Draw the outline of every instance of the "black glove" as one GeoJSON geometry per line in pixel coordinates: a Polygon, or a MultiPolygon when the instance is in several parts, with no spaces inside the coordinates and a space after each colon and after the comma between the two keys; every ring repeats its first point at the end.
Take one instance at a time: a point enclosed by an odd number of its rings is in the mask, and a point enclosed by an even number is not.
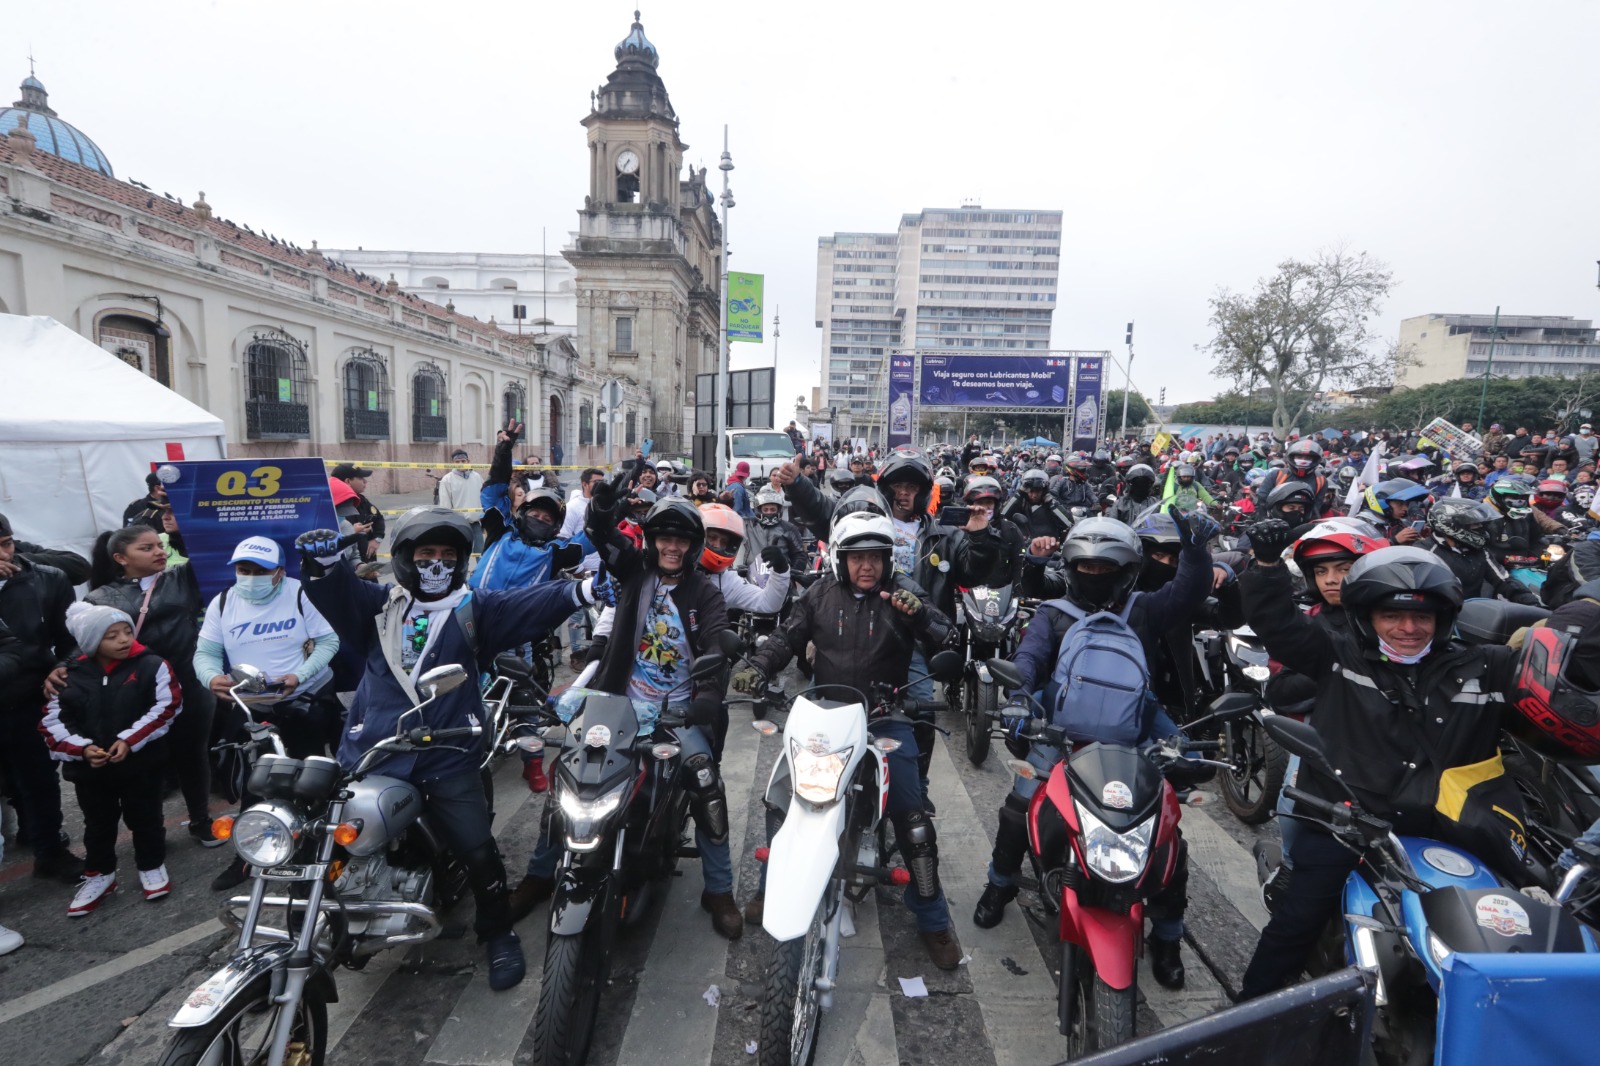
{"type": "Polygon", "coordinates": [[[608,481],[599,481],[593,487],[589,505],[589,509],[600,515],[610,515],[615,513],[617,508],[617,487],[608,481]]]}
{"type": "Polygon", "coordinates": [[[1261,519],[1252,524],[1247,531],[1254,556],[1258,561],[1270,564],[1277,562],[1294,538],[1294,529],[1286,522],[1280,519],[1261,519]]]}
{"type": "Polygon", "coordinates": [[[788,559],[781,547],[777,545],[769,545],[760,551],[760,558],[774,574],[783,574],[788,572],[790,568],[788,559]]]}
{"type": "Polygon", "coordinates": [[[1177,522],[1177,530],[1181,548],[1187,548],[1198,545],[1205,546],[1220,530],[1219,524],[1206,513],[1195,513],[1188,516],[1186,521],[1181,520],[1177,522]]]}
{"type": "Polygon", "coordinates": [[[722,707],[722,701],[718,698],[710,696],[701,696],[691,700],[685,718],[687,724],[702,727],[712,727],[716,722],[722,707]]]}
{"type": "Polygon", "coordinates": [[[584,555],[582,547],[575,543],[564,543],[553,549],[551,553],[551,572],[560,573],[572,569],[582,563],[584,555]]]}

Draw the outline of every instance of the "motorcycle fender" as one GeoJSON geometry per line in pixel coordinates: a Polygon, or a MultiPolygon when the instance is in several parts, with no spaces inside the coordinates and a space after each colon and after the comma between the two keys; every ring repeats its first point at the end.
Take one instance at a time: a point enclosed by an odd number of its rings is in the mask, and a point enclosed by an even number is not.
{"type": "Polygon", "coordinates": [[[575,935],[583,931],[595,906],[601,902],[609,884],[611,871],[609,867],[589,869],[573,866],[563,871],[553,893],[550,907],[549,930],[552,935],[575,935]]]}
{"type": "Polygon", "coordinates": [[[991,685],[994,683],[987,666],[984,662],[977,665],[977,675],[980,682],[984,685],[991,685]]]}
{"type": "MultiPolygon", "coordinates": [[[[214,1020],[250,984],[265,974],[286,967],[295,945],[284,943],[274,943],[253,947],[237,953],[219,970],[204,981],[189,995],[168,1024],[171,1028],[190,1028],[203,1026],[214,1020]]],[[[323,966],[317,965],[308,981],[307,988],[316,990],[325,1002],[337,1002],[338,998],[335,982],[323,966]]]]}
{"type": "Polygon", "coordinates": [[[1063,892],[1063,904],[1061,914],[1061,937],[1078,945],[1086,951],[1093,969],[1109,987],[1119,990],[1126,989],[1134,984],[1143,924],[1143,904],[1135,904],[1125,916],[1101,909],[1081,906],[1075,891],[1068,889],[1063,892]]]}
{"type": "Polygon", "coordinates": [[[807,809],[797,800],[792,802],[784,824],[769,846],[763,927],[777,941],[784,942],[803,936],[809,929],[839,860],[839,842],[845,822],[845,803],[834,803],[820,812],[807,809]]]}

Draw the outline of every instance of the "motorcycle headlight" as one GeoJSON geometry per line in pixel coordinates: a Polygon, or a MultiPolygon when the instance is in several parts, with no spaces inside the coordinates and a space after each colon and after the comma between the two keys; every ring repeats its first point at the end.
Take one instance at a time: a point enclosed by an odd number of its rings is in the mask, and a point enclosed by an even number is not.
{"type": "Polygon", "coordinates": [[[285,863],[292,857],[303,826],[303,821],[292,809],[274,804],[263,804],[251,808],[240,816],[235,822],[231,838],[237,854],[248,864],[259,867],[271,867],[285,863]]]}
{"type": "Polygon", "coordinates": [[[794,786],[797,794],[808,801],[817,804],[832,802],[838,797],[842,777],[854,747],[847,747],[836,751],[820,753],[801,746],[798,740],[791,740],[791,763],[794,786]]]}
{"type": "Polygon", "coordinates": [[[570,788],[561,788],[559,803],[568,825],[565,840],[568,849],[577,852],[588,852],[598,847],[601,840],[601,831],[605,819],[618,809],[631,785],[631,781],[624,781],[612,790],[592,800],[585,800],[570,788]]]}
{"type": "Polygon", "coordinates": [[[1254,664],[1242,667],[1241,671],[1246,678],[1259,683],[1263,683],[1269,680],[1271,676],[1270,667],[1254,664]]]}
{"type": "Polygon", "coordinates": [[[1081,804],[1075,804],[1082,832],[1084,855],[1091,870],[1104,880],[1113,883],[1123,883],[1136,879],[1143,870],[1148,859],[1155,818],[1148,819],[1126,833],[1117,833],[1106,826],[1081,804]]]}

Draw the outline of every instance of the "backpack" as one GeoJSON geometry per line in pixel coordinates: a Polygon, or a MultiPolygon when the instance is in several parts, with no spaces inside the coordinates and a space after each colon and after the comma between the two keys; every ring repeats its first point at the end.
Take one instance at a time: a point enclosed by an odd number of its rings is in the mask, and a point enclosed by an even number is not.
{"type": "Polygon", "coordinates": [[[1119,614],[1103,611],[1090,614],[1064,598],[1045,603],[1075,620],[1061,638],[1046,700],[1053,724],[1065,730],[1072,741],[1135,745],[1145,731],[1149,674],[1143,643],[1126,620],[1139,593],[1132,594],[1119,614]]]}

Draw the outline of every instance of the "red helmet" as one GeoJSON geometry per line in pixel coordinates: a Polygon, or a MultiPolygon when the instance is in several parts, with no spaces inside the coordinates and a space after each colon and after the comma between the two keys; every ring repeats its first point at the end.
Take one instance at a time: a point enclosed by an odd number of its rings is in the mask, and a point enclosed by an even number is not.
{"type": "Polygon", "coordinates": [[[1505,697],[1517,714],[1508,718],[1508,728],[1517,738],[1551,759],[1588,764],[1600,761],[1600,692],[1580,685],[1571,676],[1580,647],[1576,636],[1541,625],[1528,629],[1515,680],[1505,697]]]}
{"type": "Polygon", "coordinates": [[[718,529],[734,538],[734,545],[725,553],[715,549],[707,542],[703,548],[699,562],[701,569],[711,573],[722,573],[733,565],[745,535],[745,530],[743,518],[729,506],[722,504],[707,504],[699,512],[707,534],[718,529]]]}
{"type": "Polygon", "coordinates": [[[1390,545],[1353,520],[1337,518],[1319,522],[1297,540],[1292,550],[1294,562],[1306,578],[1310,594],[1320,600],[1321,596],[1311,578],[1312,571],[1318,563],[1351,561],[1390,545]]]}

